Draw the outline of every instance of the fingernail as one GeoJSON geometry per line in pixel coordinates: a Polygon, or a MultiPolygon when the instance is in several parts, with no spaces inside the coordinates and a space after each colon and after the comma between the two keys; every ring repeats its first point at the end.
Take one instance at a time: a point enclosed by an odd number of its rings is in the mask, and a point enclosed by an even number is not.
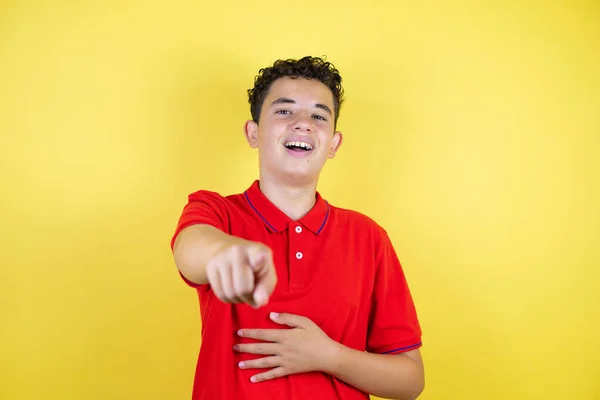
{"type": "Polygon", "coordinates": [[[256,292],[255,296],[255,300],[257,308],[262,306],[263,305],[264,305],[266,298],[266,294],[261,290],[260,290],[256,292]]]}
{"type": "Polygon", "coordinates": [[[241,368],[243,368],[245,365],[245,363],[243,362],[239,362],[238,366],[241,368]]]}
{"type": "Polygon", "coordinates": [[[256,383],[257,381],[257,379],[254,375],[251,379],[251,382],[256,383]]]}
{"type": "Polygon", "coordinates": [[[239,335],[237,336],[243,336],[243,331],[242,330],[238,330],[237,334],[239,335]]]}
{"type": "Polygon", "coordinates": [[[270,316],[272,319],[276,319],[279,315],[279,314],[275,312],[271,312],[270,315],[270,316]]]}
{"type": "Polygon", "coordinates": [[[235,351],[239,351],[239,347],[236,343],[236,345],[233,345],[233,350],[235,351]]]}

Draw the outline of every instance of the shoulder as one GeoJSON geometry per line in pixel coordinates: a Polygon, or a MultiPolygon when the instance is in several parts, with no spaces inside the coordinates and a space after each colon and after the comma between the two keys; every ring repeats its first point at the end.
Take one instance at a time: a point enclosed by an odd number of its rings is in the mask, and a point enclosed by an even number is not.
{"type": "Polygon", "coordinates": [[[243,197],[243,194],[234,194],[224,195],[220,193],[215,191],[207,190],[201,189],[203,190],[198,190],[188,195],[188,202],[206,202],[223,205],[227,205],[228,204],[233,205],[240,202],[243,197]]]}
{"type": "Polygon", "coordinates": [[[377,222],[371,217],[364,213],[355,210],[349,209],[344,208],[336,206],[330,204],[332,214],[342,221],[363,226],[366,228],[385,232],[385,229],[377,222]]]}
{"type": "Polygon", "coordinates": [[[388,239],[388,233],[383,227],[371,217],[361,212],[330,205],[332,213],[337,223],[337,228],[352,230],[363,236],[371,236],[377,244],[388,239]]]}
{"type": "Polygon", "coordinates": [[[200,201],[210,199],[215,200],[219,200],[219,201],[224,199],[224,196],[217,192],[209,190],[198,190],[188,195],[188,200],[191,201],[200,201]]]}
{"type": "Polygon", "coordinates": [[[187,203],[184,209],[185,211],[193,213],[205,213],[216,214],[223,218],[230,216],[237,215],[246,208],[243,194],[238,194],[224,195],[216,191],[202,189],[189,194],[187,203]]]}

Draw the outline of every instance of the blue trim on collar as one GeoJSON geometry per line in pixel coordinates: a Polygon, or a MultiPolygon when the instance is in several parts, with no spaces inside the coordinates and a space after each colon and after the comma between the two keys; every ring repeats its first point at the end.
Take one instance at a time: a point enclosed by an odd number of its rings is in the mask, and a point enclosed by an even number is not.
{"type": "Polygon", "coordinates": [[[317,232],[317,234],[321,234],[320,233],[324,227],[326,222],[327,222],[330,209],[329,203],[326,200],[327,207],[327,211],[323,222],[321,226],[317,232]]]}
{"type": "Polygon", "coordinates": [[[249,204],[252,208],[258,215],[273,231],[278,232],[278,230],[273,227],[260,213],[252,203],[249,198],[249,197],[246,190],[244,193],[245,197],[249,204]]]}

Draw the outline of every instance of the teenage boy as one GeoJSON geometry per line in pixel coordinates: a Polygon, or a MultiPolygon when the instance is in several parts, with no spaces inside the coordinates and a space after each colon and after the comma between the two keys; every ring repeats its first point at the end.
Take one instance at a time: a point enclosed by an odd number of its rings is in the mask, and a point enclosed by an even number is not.
{"type": "Polygon", "coordinates": [[[259,178],[243,193],[225,196],[204,189],[190,194],[171,242],[176,266],[185,282],[196,289],[199,296],[202,326],[202,342],[195,375],[193,399],[328,399],[369,399],[368,395],[396,399],[416,399],[424,388],[424,369],[420,353],[421,331],[412,298],[400,263],[386,231],[366,215],[330,205],[317,191],[318,179],[327,159],[334,157],[342,142],[342,135],[336,128],[343,96],[342,79],[333,65],[320,58],[306,57],[298,60],[278,60],[272,66],[260,70],[253,88],[248,91],[252,117],[244,126],[246,141],[259,153],[259,178]]]}

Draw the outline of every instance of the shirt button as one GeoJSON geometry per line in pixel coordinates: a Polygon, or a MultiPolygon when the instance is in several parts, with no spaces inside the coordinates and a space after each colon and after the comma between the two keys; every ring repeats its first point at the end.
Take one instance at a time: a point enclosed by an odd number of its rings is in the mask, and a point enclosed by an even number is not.
{"type": "Polygon", "coordinates": [[[302,232],[302,228],[301,226],[297,226],[295,229],[295,230],[297,233],[301,233],[302,232]]]}
{"type": "Polygon", "coordinates": [[[296,258],[298,259],[302,259],[303,255],[301,252],[297,252],[296,254],[296,258]]]}

